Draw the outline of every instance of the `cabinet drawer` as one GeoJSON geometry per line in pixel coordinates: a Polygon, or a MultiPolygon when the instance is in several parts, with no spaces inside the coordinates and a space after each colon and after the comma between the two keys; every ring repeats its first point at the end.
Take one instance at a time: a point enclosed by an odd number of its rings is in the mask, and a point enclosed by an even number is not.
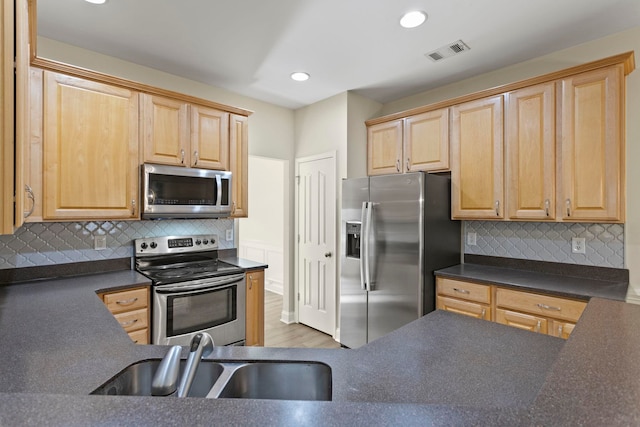
{"type": "Polygon", "coordinates": [[[491,312],[490,307],[476,303],[443,296],[438,296],[436,299],[436,308],[442,310],[456,313],[484,320],[491,320],[491,312]]]}
{"type": "Polygon", "coordinates": [[[125,331],[129,332],[141,329],[148,328],[148,310],[145,308],[137,310],[122,313],[114,315],[116,319],[125,330],[125,331]]]}
{"type": "Polygon", "coordinates": [[[115,314],[127,311],[130,311],[148,307],[148,288],[138,288],[124,291],[104,294],[104,302],[110,311],[115,314]]]}
{"type": "Polygon", "coordinates": [[[546,334],[548,329],[548,321],[546,318],[528,314],[506,310],[497,308],[496,311],[496,322],[505,325],[534,332],[546,334]]]}
{"type": "Polygon", "coordinates": [[[489,285],[485,285],[462,281],[439,277],[437,280],[437,293],[440,295],[444,295],[452,297],[486,304],[490,304],[491,296],[491,288],[489,285]]]}
{"type": "Polygon", "coordinates": [[[576,323],[586,306],[586,302],[567,299],[505,289],[501,288],[497,288],[496,293],[496,306],[498,307],[514,309],[537,315],[551,317],[576,323]]]}
{"type": "Polygon", "coordinates": [[[131,332],[128,334],[132,340],[135,344],[149,344],[149,330],[147,329],[144,329],[140,330],[131,332]]]}

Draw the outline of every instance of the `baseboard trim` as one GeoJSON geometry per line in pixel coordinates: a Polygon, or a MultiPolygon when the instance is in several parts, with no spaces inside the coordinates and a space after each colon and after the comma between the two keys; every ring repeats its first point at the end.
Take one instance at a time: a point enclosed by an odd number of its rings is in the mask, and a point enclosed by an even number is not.
{"type": "Polygon", "coordinates": [[[295,318],[295,313],[293,312],[282,311],[280,321],[286,324],[289,324],[296,323],[295,318]]]}
{"type": "Polygon", "coordinates": [[[627,295],[626,300],[626,302],[634,304],[640,305],[640,296],[636,295],[627,295]]]}

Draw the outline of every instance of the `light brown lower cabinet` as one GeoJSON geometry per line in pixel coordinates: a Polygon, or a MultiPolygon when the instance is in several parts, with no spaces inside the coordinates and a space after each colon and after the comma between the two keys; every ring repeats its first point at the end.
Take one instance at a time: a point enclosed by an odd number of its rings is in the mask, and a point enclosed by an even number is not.
{"type": "Polygon", "coordinates": [[[437,302],[437,309],[439,309],[469,316],[484,320],[491,320],[491,310],[489,306],[473,302],[443,296],[439,296],[437,302]]]}
{"type": "Polygon", "coordinates": [[[441,277],[436,278],[436,307],[439,309],[495,322],[513,327],[567,339],[571,333],[585,308],[587,303],[583,301],[537,293],[516,290],[495,285],[483,284],[441,277]]]}
{"type": "Polygon", "coordinates": [[[149,344],[150,340],[149,327],[149,287],[138,287],[124,290],[100,293],[99,296],[112,314],[127,333],[135,344],[149,344]]]}
{"type": "Polygon", "coordinates": [[[521,329],[528,330],[532,332],[547,334],[548,330],[548,320],[538,316],[497,308],[495,321],[498,323],[521,329]]]}
{"type": "Polygon", "coordinates": [[[254,270],[246,273],[246,339],[245,346],[264,346],[264,270],[254,270]]]}

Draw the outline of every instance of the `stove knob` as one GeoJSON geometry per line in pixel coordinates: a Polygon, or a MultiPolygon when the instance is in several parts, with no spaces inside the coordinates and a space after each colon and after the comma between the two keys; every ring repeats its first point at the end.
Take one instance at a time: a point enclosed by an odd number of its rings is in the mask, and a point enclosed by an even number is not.
{"type": "Polygon", "coordinates": [[[201,243],[201,242],[199,239],[195,241],[196,246],[197,245],[200,245],[201,243]]]}
{"type": "Polygon", "coordinates": [[[141,245],[141,249],[147,249],[148,246],[147,243],[143,242],[141,245]]]}
{"type": "Polygon", "coordinates": [[[204,239],[203,242],[203,244],[207,245],[209,242],[207,239],[204,239]]]}
{"type": "Polygon", "coordinates": [[[215,242],[215,239],[212,238],[211,240],[211,244],[215,244],[216,240],[215,242]]]}
{"type": "Polygon", "coordinates": [[[150,245],[151,248],[154,249],[157,247],[157,243],[155,242],[151,242],[150,245]]]}

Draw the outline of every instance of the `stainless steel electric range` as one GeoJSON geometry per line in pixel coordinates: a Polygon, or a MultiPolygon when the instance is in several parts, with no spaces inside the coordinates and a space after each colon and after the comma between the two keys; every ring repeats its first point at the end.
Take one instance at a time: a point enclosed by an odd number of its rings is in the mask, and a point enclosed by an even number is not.
{"type": "Polygon", "coordinates": [[[214,340],[215,345],[243,345],[245,341],[245,275],[241,268],[218,260],[218,237],[214,235],[193,235],[191,236],[171,236],[135,239],[135,269],[152,280],[153,317],[152,326],[152,344],[169,345],[189,345],[192,337],[199,332],[208,332],[214,340]]]}

